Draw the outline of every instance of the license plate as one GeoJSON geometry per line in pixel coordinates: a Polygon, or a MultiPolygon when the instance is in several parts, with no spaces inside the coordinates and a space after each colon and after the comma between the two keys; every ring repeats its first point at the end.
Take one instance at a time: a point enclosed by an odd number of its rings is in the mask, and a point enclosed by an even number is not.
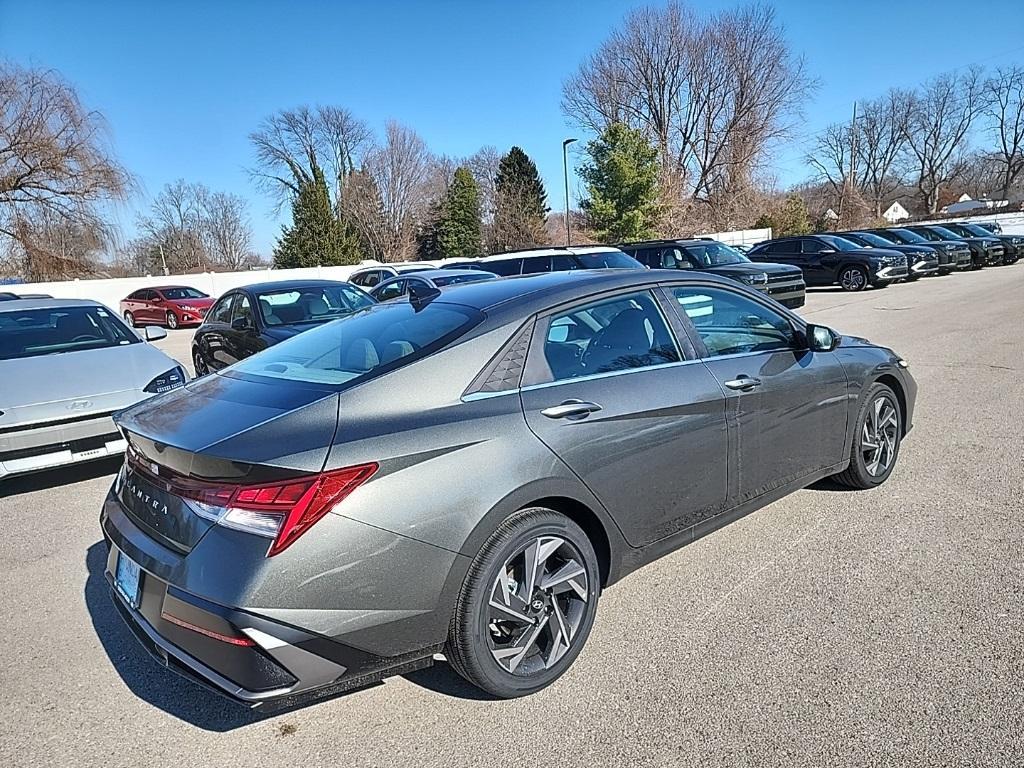
{"type": "Polygon", "coordinates": [[[141,567],[122,553],[119,553],[115,573],[115,586],[122,596],[132,608],[138,608],[141,577],[141,567]]]}

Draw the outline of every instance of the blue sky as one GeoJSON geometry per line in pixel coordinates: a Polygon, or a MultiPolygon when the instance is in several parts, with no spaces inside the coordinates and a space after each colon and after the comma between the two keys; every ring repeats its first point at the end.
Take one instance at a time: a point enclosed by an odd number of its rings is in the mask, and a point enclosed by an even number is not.
{"type": "MultiPolygon", "coordinates": [[[[55,68],[77,87],[86,104],[105,113],[119,157],[139,180],[140,196],[120,217],[130,231],[135,212],[167,182],[180,178],[247,196],[259,250],[267,254],[279,229],[270,200],[255,190],[245,170],[253,161],[247,134],[275,109],[317,103],[344,105],[379,131],[390,117],[416,128],[434,152],[466,156],[487,143],[503,150],[516,143],[535,159],[547,184],[551,206],[562,208],[560,140],[573,134],[559,109],[561,83],[637,2],[578,0],[539,2],[259,2],[91,2],[0,0],[0,54],[17,62],[55,68]]],[[[791,41],[822,83],[791,146],[777,148],[772,159],[784,186],[807,175],[800,159],[808,138],[827,123],[848,117],[854,99],[872,97],[892,86],[911,86],[943,70],[979,63],[989,67],[1024,60],[1024,9],[1019,0],[988,0],[974,19],[963,2],[801,2],[782,0],[774,5],[791,41]]],[[[709,11],[736,4],[716,1],[693,4],[709,11]]]]}

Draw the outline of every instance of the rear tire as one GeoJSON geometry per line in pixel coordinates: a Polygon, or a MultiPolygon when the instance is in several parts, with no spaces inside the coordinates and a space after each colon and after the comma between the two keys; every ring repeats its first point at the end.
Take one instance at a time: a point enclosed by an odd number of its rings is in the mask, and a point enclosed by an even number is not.
{"type": "Polygon", "coordinates": [[[135,319],[133,313],[129,311],[126,311],[123,316],[125,321],[132,329],[137,327],[135,319]]]}
{"type": "Polygon", "coordinates": [[[884,384],[875,383],[868,389],[857,417],[849,465],[847,469],[833,476],[833,480],[847,487],[860,490],[873,488],[886,482],[898,460],[903,428],[903,416],[897,399],[892,389],[884,384]]]}
{"type": "Polygon", "coordinates": [[[197,349],[193,353],[194,372],[196,377],[201,377],[209,374],[210,372],[209,368],[206,363],[201,354],[197,349]]]}
{"type": "Polygon", "coordinates": [[[850,265],[842,268],[839,275],[839,285],[844,291],[853,292],[865,290],[869,286],[869,281],[867,271],[862,267],[855,265],[850,265]]]}
{"type": "Polygon", "coordinates": [[[549,509],[538,507],[521,510],[503,522],[484,544],[470,566],[458,597],[449,630],[446,655],[453,668],[470,683],[499,698],[511,698],[531,694],[553,683],[567,670],[584,646],[593,625],[600,589],[600,572],[594,549],[585,533],[573,521],[549,509]]]}

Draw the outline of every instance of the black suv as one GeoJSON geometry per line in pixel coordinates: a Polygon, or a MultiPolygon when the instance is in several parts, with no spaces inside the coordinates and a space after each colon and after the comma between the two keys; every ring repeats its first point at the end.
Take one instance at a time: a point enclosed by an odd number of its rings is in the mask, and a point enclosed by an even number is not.
{"type": "Polygon", "coordinates": [[[980,269],[986,266],[1002,265],[1004,248],[1000,242],[992,237],[964,236],[942,225],[927,224],[929,225],[911,225],[906,228],[929,239],[942,240],[954,240],[966,244],[971,250],[973,268],[980,269]]]}
{"type": "Polygon", "coordinates": [[[965,237],[979,237],[999,241],[1004,247],[1003,259],[1002,263],[1006,265],[1014,263],[1024,256],[1024,236],[998,233],[994,233],[981,225],[969,222],[959,222],[957,223],[943,223],[943,227],[965,237]]]}
{"type": "Polygon", "coordinates": [[[709,272],[731,278],[762,292],[789,308],[799,308],[805,304],[805,286],[801,269],[789,265],[765,263],[754,264],[744,255],[734,248],[709,238],[655,240],[625,243],[617,247],[651,269],[683,269],[709,272]]]}
{"type": "Polygon", "coordinates": [[[940,273],[947,273],[954,270],[969,270],[972,265],[971,251],[967,244],[960,239],[952,240],[943,240],[936,236],[932,239],[905,228],[894,227],[869,230],[869,232],[897,245],[927,245],[936,249],[941,253],[945,253],[949,259],[948,263],[940,262],[940,273]]]}
{"type": "Polygon", "coordinates": [[[846,231],[835,234],[865,248],[880,248],[888,250],[895,250],[906,255],[908,262],[908,280],[915,280],[923,276],[939,274],[941,268],[945,266],[948,272],[954,268],[954,261],[951,254],[928,245],[911,245],[894,243],[872,232],[866,231],[846,231]]]}
{"type": "Polygon", "coordinates": [[[779,262],[799,267],[808,286],[825,286],[839,284],[845,291],[860,291],[870,286],[883,287],[894,281],[908,276],[907,257],[899,252],[876,248],[863,248],[848,240],[834,235],[819,234],[770,240],[757,244],[747,255],[754,262],[779,262]]]}

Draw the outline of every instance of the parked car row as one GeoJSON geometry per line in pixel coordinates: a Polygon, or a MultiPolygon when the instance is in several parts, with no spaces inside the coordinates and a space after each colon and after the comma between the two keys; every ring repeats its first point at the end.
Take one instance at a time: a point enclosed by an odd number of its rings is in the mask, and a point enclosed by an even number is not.
{"type": "Polygon", "coordinates": [[[975,224],[918,224],[899,227],[828,233],[774,239],[756,244],[747,254],[752,263],[779,262],[799,267],[808,286],[837,285],[848,291],[860,291],[869,287],[882,288],[894,282],[953,272],[1016,263],[1024,254],[1024,236],[996,234],[975,224]]]}

